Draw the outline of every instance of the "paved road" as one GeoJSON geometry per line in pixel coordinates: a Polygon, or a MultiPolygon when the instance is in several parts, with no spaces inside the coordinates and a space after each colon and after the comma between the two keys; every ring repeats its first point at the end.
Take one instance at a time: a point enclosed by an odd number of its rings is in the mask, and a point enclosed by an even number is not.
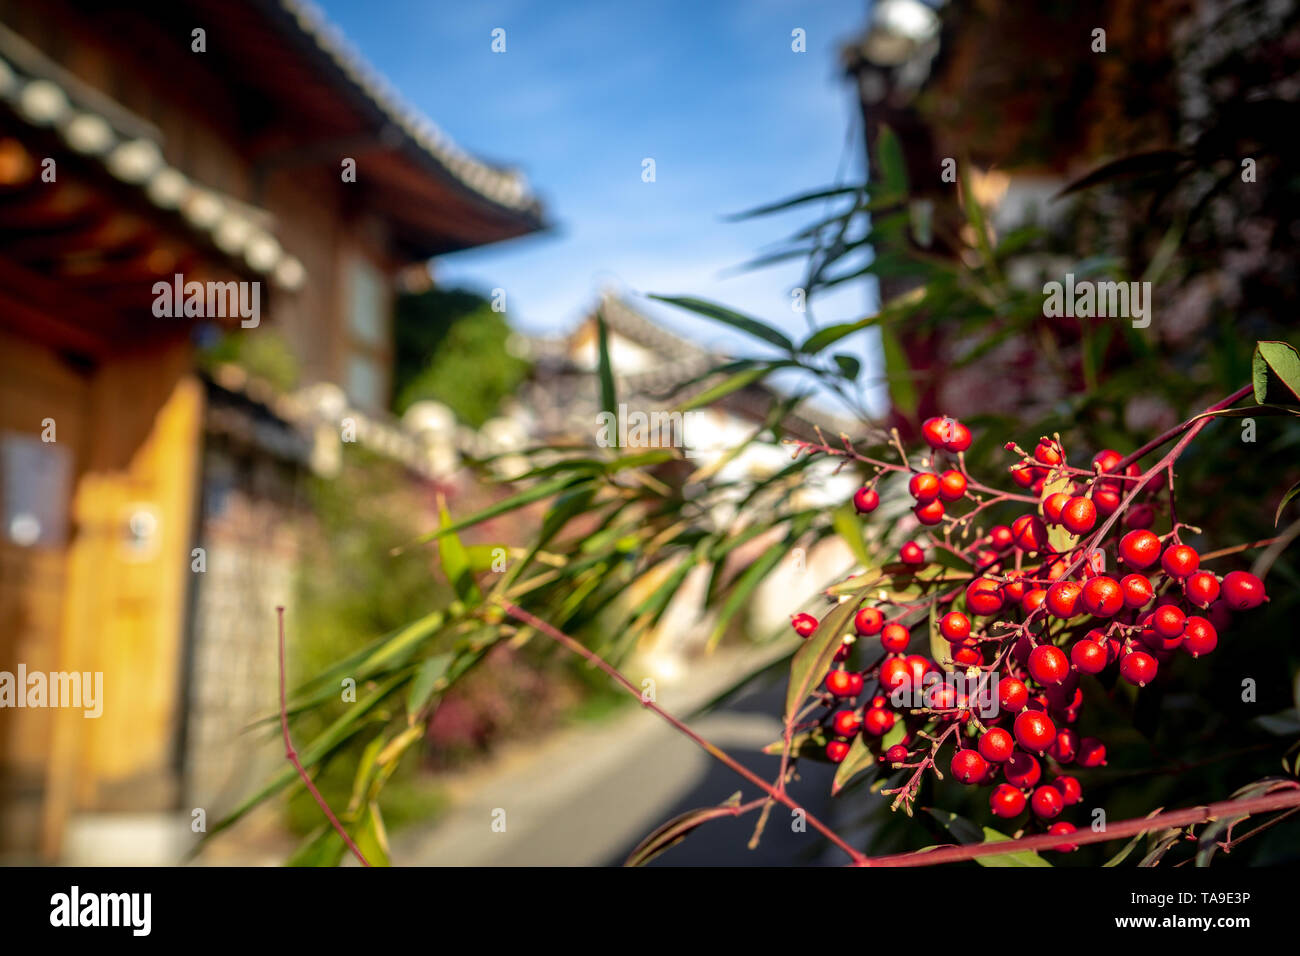
{"type": "MultiPolygon", "coordinates": [[[[642,838],[661,823],[686,810],[719,803],[739,789],[745,801],[760,795],[758,790],[709,757],[692,742],[652,714],[637,709],[597,727],[577,728],[507,760],[469,785],[458,797],[457,808],[436,827],[394,836],[394,863],[422,865],[619,865],[642,838]],[[505,830],[492,829],[504,812],[505,830]]],[[[789,810],[775,808],[758,849],[746,849],[757,816],[710,822],[650,864],[685,866],[839,864],[844,858],[813,832],[793,832],[789,810]]],[[[782,670],[751,681],[742,692],[719,710],[690,722],[692,727],[769,780],[775,776],[779,758],[762,754],[761,748],[777,738],[786,673],[782,670]]],[[[689,713],[753,660],[711,660],[689,690],[665,691],[658,702],[674,713],[689,713]]],[[[828,787],[833,772],[828,765],[804,762],[796,795],[812,812],[829,821],[849,807],[831,806],[828,787]]]]}

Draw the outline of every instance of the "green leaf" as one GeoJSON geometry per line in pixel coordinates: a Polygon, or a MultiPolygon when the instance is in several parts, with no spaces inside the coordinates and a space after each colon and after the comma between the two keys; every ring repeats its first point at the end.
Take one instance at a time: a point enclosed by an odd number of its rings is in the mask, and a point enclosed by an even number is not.
{"type": "Polygon", "coordinates": [[[835,775],[831,785],[831,792],[832,796],[839,794],[852,779],[875,764],[875,758],[861,734],[854,736],[849,752],[844,759],[837,767],[835,775]]]}
{"type": "Polygon", "coordinates": [[[413,720],[425,707],[439,683],[445,676],[455,656],[453,653],[442,653],[427,658],[418,668],[409,688],[407,704],[408,719],[413,720]]]}
{"type": "Polygon", "coordinates": [[[804,642],[792,659],[786,700],[785,717],[787,721],[792,720],[804,702],[825,676],[841,643],[842,638],[859,606],[879,581],[878,577],[859,587],[848,600],[843,600],[821,619],[817,629],[804,642]]]}
{"type": "MultiPolygon", "coordinates": [[[[804,759],[808,758],[826,761],[825,750],[828,739],[824,728],[819,725],[809,730],[793,735],[791,742],[791,755],[804,759]]],[[[771,755],[781,755],[784,749],[784,739],[773,742],[765,746],[761,752],[771,755]]]]}
{"type": "Polygon", "coordinates": [[[1158,150],[1147,152],[1131,154],[1109,162],[1067,184],[1052,198],[1056,199],[1112,179],[1159,173],[1170,173],[1186,158],[1182,153],[1172,150],[1158,150]]]}
{"type": "Polygon", "coordinates": [[[772,371],[772,366],[761,366],[736,373],[677,406],[676,411],[684,412],[707,405],[729,394],[761,380],[772,371]]]}
{"type": "MultiPolygon", "coordinates": [[[[1148,831],[1143,830],[1134,835],[1126,845],[1108,861],[1102,867],[1111,868],[1116,867],[1126,859],[1139,844],[1148,831]]],[[[1163,807],[1158,807],[1146,816],[1150,818],[1160,813],[1163,807]]]]}
{"type": "MultiPolygon", "coordinates": [[[[928,812],[938,820],[963,844],[989,843],[1009,841],[1009,837],[987,826],[980,829],[974,823],[948,811],[931,808],[926,808],[928,812]]],[[[975,862],[984,867],[1052,867],[1051,863],[1039,856],[1037,852],[1029,850],[1023,850],[1002,854],[988,855],[975,858],[975,862]]]]}
{"type": "Polygon", "coordinates": [[[1253,381],[1255,401],[1259,404],[1276,404],[1294,407],[1300,404],[1300,354],[1288,343],[1276,341],[1262,341],[1257,343],[1253,359],[1253,381]]]}
{"type": "Polygon", "coordinates": [[[1300,481],[1297,481],[1284,495],[1280,501],[1275,513],[1275,528],[1279,524],[1281,515],[1283,510],[1289,502],[1295,498],[1297,494],[1300,494],[1300,481]]]}
{"type": "Polygon", "coordinates": [[[851,381],[856,380],[861,370],[861,361],[854,356],[842,353],[838,353],[832,356],[840,371],[845,378],[851,381]]]}
{"type": "Polygon", "coordinates": [[[849,503],[835,509],[832,514],[832,526],[849,548],[858,562],[865,567],[871,563],[871,558],[865,545],[863,524],[861,518],[849,503]]]}
{"type": "Polygon", "coordinates": [[[787,199],[724,217],[724,221],[740,221],[781,211],[803,204],[839,196],[866,192],[865,187],[858,185],[853,185],[814,190],[799,194],[787,199]]]}
{"type": "Polygon", "coordinates": [[[459,531],[500,515],[505,514],[562,491],[579,480],[588,480],[569,475],[563,475],[548,481],[542,482],[520,493],[496,503],[469,517],[417,538],[415,543],[425,543],[459,531]]]}
{"type": "MultiPolygon", "coordinates": [[[[608,345],[608,329],[602,313],[598,311],[596,317],[597,322],[599,363],[598,368],[602,409],[617,418],[617,401],[614,378],[608,345]]],[[[614,435],[614,447],[617,447],[617,435],[614,435]]]]}
{"type": "MultiPolygon", "coordinates": [[[[477,603],[481,598],[481,594],[472,574],[469,555],[459,537],[453,533],[449,533],[439,541],[439,554],[442,570],[459,598],[468,603],[477,603]]],[[[453,523],[447,509],[445,499],[439,494],[438,505],[440,524],[443,529],[449,528],[453,523]]]]}
{"type": "Polygon", "coordinates": [[[931,657],[946,670],[952,670],[953,661],[951,644],[942,636],[939,627],[938,599],[930,603],[928,619],[929,647],[931,657]]]}
{"type": "Polygon", "coordinates": [[[690,810],[666,822],[643,839],[631,853],[623,865],[630,867],[641,866],[683,840],[687,834],[699,826],[711,820],[735,815],[735,809],[740,803],[741,793],[738,791],[720,806],[690,810]]]}
{"type": "Polygon", "coordinates": [[[352,835],[354,843],[371,866],[391,866],[390,850],[386,831],[378,804],[372,800],[360,824],[352,835]]]}
{"type": "MultiPolygon", "coordinates": [[[[399,684],[408,678],[406,674],[398,673],[381,682],[367,695],[348,707],[346,711],[299,753],[299,760],[308,771],[363,728],[362,719],[399,684]]],[[[243,801],[207,833],[205,841],[232,825],[255,806],[299,779],[296,769],[286,761],[285,768],[260,789],[243,801]]]]}
{"type": "Polygon", "coordinates": [[[770,326],[755,319],[711,302],[693,297],[650,295],[650,298],[680,307],[731,326],[788,352],[793,352],[794,348],[793,343],[783,334],[770,326]]]}
{"type": "Polygon", "coordinates": [[[341,837],[331,824],[327,823],[315,831],[293,852],[284,865],[288,867],[333,867],[338,866],[347,850],[341,837]]]}
{"type": "Polygon", "coordinates": [[[708,648],[716,647],[732,618],[741,608],[746,606],[749,597],[761,582],[789,552],[794,540],[803,534],[811,524],[813,513],[803,513],[792,521],[790,531],[786,537],[768,547],[761,556],[742,573],[736,581],[722,607],[717,621],[708,641],[708,648]]]}
{"type": "Polygon", "coordinates": [[[876,140],[876,165],[880,172],[881,184],[880,193],[900,202],[906,198],[909,188],[905,158],[899,140],[890,127],[882,124],[879,128],[876,140]]]}
{"type": "Polygon", "coordinates": [[[889,386],[889,393],[894,405],[908,417],[915,416],[918,404],[916,390],[907,356],[900,341],[888,324],[882,323],[880,327],[881,337],[881,344],[889,386]]]}

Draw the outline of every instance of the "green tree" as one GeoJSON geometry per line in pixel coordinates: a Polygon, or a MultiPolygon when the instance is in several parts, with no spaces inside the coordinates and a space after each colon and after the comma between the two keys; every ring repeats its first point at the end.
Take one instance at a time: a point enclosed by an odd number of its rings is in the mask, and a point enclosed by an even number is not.
{"type": "Polygon", "coordinates": [[[399,298],[395,318],[394,409],[399,415],[418,400],[436,400],[450,407],[461,421],[477,427],[498,412],[502,400],[513,391],[528,373],[528,362],[507,352],[506,343],[510,330],[504,314],[493,310],[489,301],[479,294],[465,289],[435,289],[399,298]]]}

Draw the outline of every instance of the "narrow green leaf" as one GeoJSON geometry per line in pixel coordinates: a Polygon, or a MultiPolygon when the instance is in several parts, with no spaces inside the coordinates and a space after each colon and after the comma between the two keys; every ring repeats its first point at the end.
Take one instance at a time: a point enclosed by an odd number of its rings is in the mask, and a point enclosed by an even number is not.
{"type": "MultiPolygon", "coordinates": [[[[439,541],[439,551],[440,563],[444,574],[460,599],[468,603],[477,603],[482,597],[471,572],[469,555],[459,537],[454,533],[448,533],[439,541]]],[[[453,524],[444,499],[438,495],[438,508],[440,524],[444,530],[453,524]]]]}
{"type": "Polygon", "coordinates": [[[418,668],[409,688],[407,704],[408,719],[412,719],[424,709],[440,680],[444,678],[455,656],[451,653],[443,653],[429,657],[418,668]]]}
{"type": "Polygon", "coordinates": [[[905,199],[909,190],[909,184],[905,158],[898,138],[890,127],[882,124],[879,129],[876,139],[876,164],[881,174],[880,193],[888,195],[891,199],[896,197],[899,202],[905,199]]]}
{"type": "MultiPolygon", "coordinates": [[[[602,409],[617,419],[617,399],[614,378],[608,344],[608,329],[602,313],[598,311],[596,318],[597,322],[599,359],[598,368],[602,409]]],[[[617,447],[617,435],[614,435],[614,447],[617,447]]]]}
{"type": "Polygon", "coordinates": [[[850,750],[843,761],[838,765],[831,786],[831,792],[832,796],[838,795],[850,781],[875,764],[875,758],[861,734],[857,734],[850,745],[850,750]]]}
{"type": "Polygon", "coordinates": [[[842,353],[837,353],[832,357],[845,379],[855,382],[861,370],[861,361],[854,356],[842,353]]]}
{"type": "Polygon", "coordinates": [[[849,599],[841,601],[823,617],[814,633],[805,640],[792,659],[786,700],[785,717],[787,721],[794,717],[807,698],[824,678],[841,643],[842,638],[859,606],[880,579],[876,578],[857,588],[849,599]]]}
{"type": "Polygon", "coordinates": [[[341,836],[328,822],[311,833],[283,864],[287,867],[333,867],[338,866],[347,850],[341,836]]]}
{"type": "Polygon", "coordinates": [[[835,509],[832,514],[832,526],[849,548],[858,562],[866,568],[872,561],[865,544],[864,529],[861,518],[849,503],[835,509]]]}
{"type": "Polygon", "coordinates": [[[1295,498],[1297,494],[1300,494],[1300,480],[1286,492],[1279,503],[1275,513],[1275,528],[1279,523],[1282,512],[1288,503],[1295,498]]]}
{"type": "Polygon", "coordinates": [[[880,327],[882,352],[885,360],[885,367],[889,383],[889,392],[894,405],[907,416],[911,417],[916,414],[918,402],[915,384],[912,380],[912,370],[902,344],[888,324],[882,323],[880,327]]]}
{"type": "Polygon", "coordinates": [[[741,794],[739,790],[720,806],[690,810],[670,820],[653,831],[635,847],[623,865],[629,867],[642,866],[681,841],[690,832],[702,824],[711,820],[735,815],[735,807],[739,806],[741,794]]]}
{"type": "Polygon", "coordinates": [[[753,318],[708,301],[692,297],[651,295],[650,298],[665,302],[729,325],[788,352],[793,352],[794,346],[790,339],[774,328],[753,318]]]}
{"type": "Polygon", "coordinates": [[[723,397],[761,380],[772,372],[772,366],[763,366],[739,372],[727,378],[677,406],[676,411],[683,412],[706,406],[723,397]]]}
{"type": "Polygon", "coordinates": [[[866,188],[860,185],[852,185],[814,190],[796,195],[787,199],[724,217],[724,221],[739,221],[789,209],[799,205],[839,196],[866,192],[866,188]]]}
{"type": "Polygon", "coordinates": [[[563,475],[549,481],[543,482],[494,504],[468,517],[416,539],[416,543],[425,543],[459,531],[500,515],[505,514],[562,491],[580,479],[570,475],[563,475]]]}
{"type": "MultiPolygon", "coordinates": [[[[1010,841],[1009,837],[987,826],[981,829],[968,820],[948,811],[931,808],[926,810],[937,819],[963,844],[988,843],[1010,841]]],[[[1049,867],[1053,866],[1034,851],[1023,850],[1002,854],[975,857],[975,862],[986,867],[1049,867]]]]}

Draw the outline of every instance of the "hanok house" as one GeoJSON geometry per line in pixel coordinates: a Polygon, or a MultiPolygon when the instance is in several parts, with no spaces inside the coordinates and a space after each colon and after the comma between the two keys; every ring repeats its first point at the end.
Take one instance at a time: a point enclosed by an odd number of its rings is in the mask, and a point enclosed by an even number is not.
{"type": "MultiPolygon", "coordinates": [[[[295,0],[144,1],[117,9],[69,0],[37,4],[0,0],[0,570],[0,671],[103,673],[102,716],[87,719],[80,707],[0,709],[0,850],[17,859],[56,858],[73,823],[125,814],[184,822],[212,793],[194,790],[213,737],[186,732],[204,724],[205,710],[249,695],[248,682],[274,676],[274,611],[259,604],[285,592],[293,549],[276,542],[266,560],[283,559],[262,590],[240,589],[239,562],[258,542],[214,523],[236,515],[246,529],[275,513],[255,508],[266,473],[302,467],[302,450],[264,405],[194,374],[195,335],[214,325],[246,335],[269,322],[289,341],[306,383],[337,383],[354,407],[382,414],[391,372],[390,304],[399,275],[439,254],[528,234],[542,227],[540,208],[517,174],[472,160],[399,100],[308,6],[295,0]],[[197,315],[154,307],[178,274],[188,283],[231,283],[249,308],[197,315]],[[194,571],[199,540],[231,543],[220,581],[194,571]]],[[[158,831],[147,826],[128,837],[135,851],[158,831]]]]}

